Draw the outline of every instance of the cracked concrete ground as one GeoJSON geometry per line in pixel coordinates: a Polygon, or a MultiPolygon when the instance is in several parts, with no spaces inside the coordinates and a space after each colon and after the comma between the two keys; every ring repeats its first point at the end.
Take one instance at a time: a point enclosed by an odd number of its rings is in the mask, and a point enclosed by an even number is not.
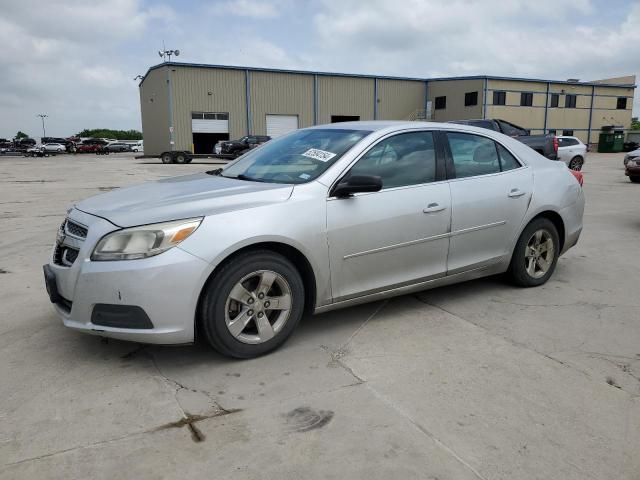
{"type": "Polygon", "coordinates": [[[163,165],[155,161],[139,161],[127,155],[60,157],[37,159],[0,157],[0,420],[0,478],[105,479],[209,478],[526,479],[640,479],[640,258],[638,254],[640,187],[624,178],[621,154],[590,154],[585,170],[587,203],[584,233],[577,247],[560,259],[555,276],[543,287],[524,290],[505,285],[498,277],[480,280],[303,319],[302,324],[282,350],[252,361],[234,361],[221,357],[203,345],[179,347],[152,347],[100,339],[66,330],[54,314],[45,295],[41,271],[66,208],[76,200],[112,188],[154,178],[210,169],[210,164],[163,165]]]}

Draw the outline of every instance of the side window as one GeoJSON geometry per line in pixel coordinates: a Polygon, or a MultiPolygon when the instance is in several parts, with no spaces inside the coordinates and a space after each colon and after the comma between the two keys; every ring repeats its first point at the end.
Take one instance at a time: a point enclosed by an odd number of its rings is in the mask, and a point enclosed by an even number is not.
{"type": "Polygon", "coordinates": [[[462,178],[497,173],[501,171],[500,167],[500,163],[494,141],[490,139],[472,134],[460,133],[448,133],[447,135],[451,151],[455,173],[455,178],[462,178]]]}
{"type": "Polygon", "coordinates": [[[501,127],[504,134],[512,137],[517,136],[527,135],[527,132],[517,126],[505,121],[499,121],[501,127]]]}
{"type": "Polygon", "coordinates": [[[502,171],[506,171],[516,169],[521,166],[514,156],[504,147],[500,144],[496,143],[500,159],[501,169],[502,171]]]}
{"type": "Polygon", "coordinates": [[[414,185],[432,182],[436,179],[436,157],[433,136],[432,132],[414,132],[396,135],[386,139],[373,146],[351,169],[347,176],[358,175],[373,175],[381,177],[384,189],[402,186],[414,185]]]}

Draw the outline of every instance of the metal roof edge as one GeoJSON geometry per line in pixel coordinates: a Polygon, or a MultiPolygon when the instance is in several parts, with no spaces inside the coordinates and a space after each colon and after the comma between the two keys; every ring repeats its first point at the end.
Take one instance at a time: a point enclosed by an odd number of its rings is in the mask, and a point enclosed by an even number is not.
{"type": "Polygon", "coordinates": [[[265,72],[343,77],[414,81],[425,82],[464,80],[500,80],[524,82],[532,82],[586,86],[628,88],[636,88],[636,84],[613,84],[592,82],[572,82],[560,80],[553,80],[532,78],[480,75],[425,78],[365,74],[311,71],[291,69],[283,69],[260,67],[251,67],[243,66],[174,62],[165,62],[149,67],[139,85],[141,87],[148,74],[152,71],[164,67],[174,67],[203,68],[237,70],[257,72],[265,72]]]}

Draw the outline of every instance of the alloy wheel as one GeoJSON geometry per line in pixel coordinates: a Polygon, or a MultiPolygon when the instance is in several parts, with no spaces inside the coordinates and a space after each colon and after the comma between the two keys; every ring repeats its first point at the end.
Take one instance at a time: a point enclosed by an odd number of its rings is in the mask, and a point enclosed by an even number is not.
{"type": "Polygon", "coordinates": [[[549,231],[545,229],[539,229],[530,238],[525,249],[525,268],[529,276],[536,279],[540,278],[547,274],[554,261],[555,249],[553,239],[549,231]]]}
{"type": "Polygon", "coordinates": [[[580,157],[576,157],[570,160],[569,167],[571,170],[580,171],[583,165],[583,161],[580,157]]]}
{"type": "Polygon", "coordinates": [[[257,344],[269,341],[281,331],[289,319],[292,303],[291,287],[284,277],[277,273],[269,270],[259,270],[245,276],[232,287],[225,304],[225,323],[230,333],[240,342],[251,344],[257,344]]]}

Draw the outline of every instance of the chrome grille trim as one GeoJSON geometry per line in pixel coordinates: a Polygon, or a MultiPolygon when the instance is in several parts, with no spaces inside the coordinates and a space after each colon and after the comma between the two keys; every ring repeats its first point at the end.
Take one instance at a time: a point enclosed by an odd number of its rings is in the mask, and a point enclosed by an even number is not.
{"type": "Polygon", "coordinates": [[[64,222],[65,228],[65,233],[71,236],[78,238],[85,239],[87,236],[88,228],[78,223],[68,219],[64,222]]]}

